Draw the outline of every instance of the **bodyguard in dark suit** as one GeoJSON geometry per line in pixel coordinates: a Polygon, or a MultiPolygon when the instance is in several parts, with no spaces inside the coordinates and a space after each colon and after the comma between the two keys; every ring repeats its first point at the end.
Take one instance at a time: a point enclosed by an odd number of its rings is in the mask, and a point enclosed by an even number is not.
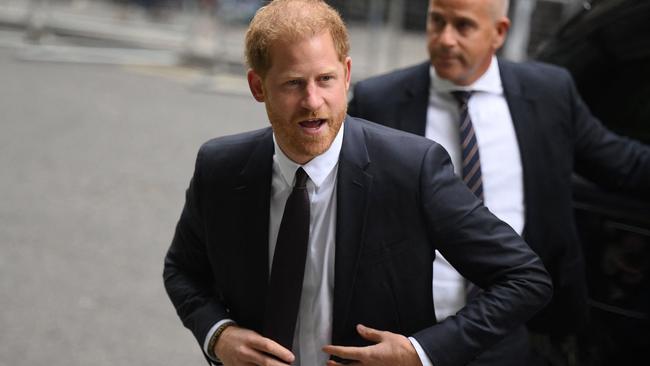
{"type": "Polygon", "coordinates": [[[345,116],[351,67],[346,29],[337,13],[320,0],[277,0],[262,8],[253,19],[246,37],[246,55],[250,68],[248,79],[253,97],[266,105],[271,128],[211,140],[201,147],[180,219],[165,261],[164,277],[166,289],[184,325],[192,331],[210,361],[233,365],[338,365],[337,360],[353,360],[362,365],[463,365],[528,319],[546,303],[553,286],[539,258],[512,229],[489,212],[463,182],[454,175],[449,157],[440,145],[423,138],[345,116]],[[436,248],[467,277],[484,290],[456,315],[436,323],[431,288],[433,256],[436,248]],[[299,272],[292,272],[299,261],[299,272]]]}
{"type": "MultiPolygon", "coordinates": [[[[459,139],[458,105],[452,94],[457,91],[472,92],[468,105],[480,157],[485,204],[494,213],[518,231],[541,258],[553,279],[554,295],[551,303],[527,325],[535,332],[552,338],[569,335],[578,330],[587,313],[585,276],[583,258],[575,227],[571,203],[571,174],[576,172],[609,189],[622,190],[646,197],[650,195],[650,149],[636,142],[614,135],[593,117],[577,93],[570,75],[563,69],[539,63],[514,63],[495,58],[494,54],[501,45],[508,28],[506,0],[463,1],[459,0],[431,0],[426,28],[431,61],[357,83],[349,107],[349,115],[367,119],[395,128],[434,139],[444,145],[461,175],[463,141],[459,139]]],[[[503,354],[511,353],[514,347],[501,347],[503,354]]],[[[486,364],[504,365],[503,357],[495,362],[486,364]]],[[[513,336],[512,341],[519,341],[521,337],[513,336]]]]}

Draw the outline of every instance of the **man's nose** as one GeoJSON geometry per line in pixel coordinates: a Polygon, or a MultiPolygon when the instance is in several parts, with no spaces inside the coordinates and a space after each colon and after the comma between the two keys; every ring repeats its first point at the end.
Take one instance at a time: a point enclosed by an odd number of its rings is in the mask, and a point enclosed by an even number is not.
{"type": "Polygon", "coordinates": [[[318,86],[313,82],[309,82],[306,86],[304,90],[304,95],[302,99],[302,107],[310,111],[315,111],[319,110],[323,103],[323,97],[321,93],[322,92],[318,86]]]}
{"type": "Polygon", "coordinates": [[[457,43],[457,34],[455,29],[450,24],[446,24],[442,29],[439,34],[439,43],[444,46],[448,47],[452,47],[456,45],[457,43]]]}

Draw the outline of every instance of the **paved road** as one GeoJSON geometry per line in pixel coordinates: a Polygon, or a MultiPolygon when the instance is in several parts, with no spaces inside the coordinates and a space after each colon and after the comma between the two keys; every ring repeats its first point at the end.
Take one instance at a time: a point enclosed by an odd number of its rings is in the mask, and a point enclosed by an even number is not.
{"type": "Polygon", "coordinates": [[[266,124],[263,107],[240,93],[238,80],[220,79],[222,90],[232,89],[234,94],[197,92],[193,81],[197,74],[182,69],[124,68],[63,63],[26,62],[16,58],[18,50],[0,47],[0,366],[177,365],[204,364],[193,337],[181,325],[163,289],[161,275],[163,258],[179,215],[198,146],[210,137],[261,127],[266,124]]]}

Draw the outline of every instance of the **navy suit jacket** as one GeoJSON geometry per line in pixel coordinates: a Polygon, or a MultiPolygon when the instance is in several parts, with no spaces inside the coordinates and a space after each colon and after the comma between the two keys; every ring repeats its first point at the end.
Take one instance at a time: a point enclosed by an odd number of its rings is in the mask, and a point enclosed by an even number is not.
{"type": "MultiPolygon", "coordinates": [[[[575,172],[606,188],[625,191],[646,197],[650,197],[650,148],[635,141],[615,135],[604,127],[590,112],[578,94],[568,72],[558,67],[540,63],[514,63],[499,59],[499,67],[506,100],[510,110],[520,150],[524,179],[525,219],[524,238],[542,259],[553,280],[554,294],[552,302],[529,323],[529,327],[539,332],[560,335],[576,331],[584,323],[587,312],[587,295],[583,255],[576,231],[572,206],[571,174],[575,172]]],[[[425,134],[430,85],[430,64],[427,62],[356,83],[349,106],[348,114],[419,135],[425,134]]]]}
{"type": "MultiPolygon", "coordinates": [[[[347,116],[337,175],[337,213],[332,343],[342,345],[367,345],[354,330],[357,323],[415,337],[436,366],[465,364],[487,347],[527,320],[547,302],[552,290],[550,279],[539,258],[510,227],[493,216],[454,174],[449,157],[441,146],[426,139],[347,116]],[[432,302],[432,262],[437,248],[462,274],[486,290],[455,316],[436,324],[432,302]]],[[[233,318],[239,325],[259,332],[262,326],[268,279],[268,234],[273,145],[271,128],[215,139],[203,144],[198,155],[194,174],[186,195],[186,202],[165,260],[164,278],[167,291],[184,324],[202,344],[210,327],[223,318],[233,318]]]]}

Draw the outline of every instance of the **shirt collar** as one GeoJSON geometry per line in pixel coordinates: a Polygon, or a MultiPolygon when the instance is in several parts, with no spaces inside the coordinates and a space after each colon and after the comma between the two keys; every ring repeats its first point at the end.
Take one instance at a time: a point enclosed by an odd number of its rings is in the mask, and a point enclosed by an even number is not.
{"type": "Polygon", "coordinates": [[[343,140],[344,126],[342,125],[328,150],[321,154],[315,157],[304,165],[300,165],[294,162],[286,156],[277,143],[275,135],[273,133],[273,140],[275,149],[274,160],[278,165],[281,174],[289,186],[292,186],[296,170],[301,166],[318,189],[335,167],[338,162],[343,140]]]}
{"type": "Polygon", "coordinates": [[[443,93],[460,90],[486,92],[496,94],[502,94],[503,90],[497,58],[493,55],[490,64],[488,68],[484,74],[472,84],[467,86],[463,86],[457,85],[450,81],[439,77],[432,65],[430,68],[431,86],[430,95],[434,95],[434,92],[443,93]]]}

